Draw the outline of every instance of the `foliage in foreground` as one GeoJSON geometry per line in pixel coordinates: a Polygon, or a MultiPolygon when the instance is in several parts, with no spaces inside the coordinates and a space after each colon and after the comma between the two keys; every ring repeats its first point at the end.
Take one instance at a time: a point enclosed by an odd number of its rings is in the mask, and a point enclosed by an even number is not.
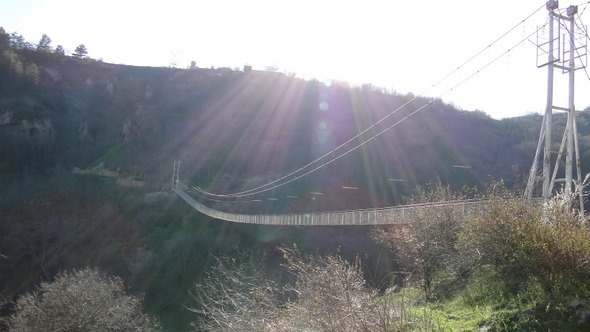
{"type": "MultiPolygon", "coordinates": [[[[469,255],[465,252],[460,252],[457,245],[466,220],[462,206],[458,206],[441,204],[430,209],[416,210],[410,217],[406,216],[408,223],[404,224],[380,227],[373,230],[372,235],[376,242],[382,243],[394,251],[400,269],[401,281],[409,285],[419,285],[427,299],[432,299],[441,294],[440,290],[448,291],[461,285],[471,272],[474,259],[473,255],[469,255]]],[[[464,200],[473,194],[466,189],[459,193],[455,192],[448,186],[444,186],[439,184],[416,189],[412,198],[408,200],[407,204],[426,203],[446,203],[464,200]]]]}
{"type": "Polygon", "coordinates": [[[305,330],[320,331],[389,331],[389,322],[392,318],[385,305],[376,305],[377,294],[365,286],[365,281],[363,277],[360,262],[349,263],[337,256],[330,255],[323,257],[302,257],[296,251],[283,249],[286,265],[290,274],[294,276],[295,281],[287,287],[288,293],[294,295],[291,301],[286,303],[271,326],[270,330],[285,331],[305,330]]]}
{"type": "Polygon", "coordinates": [[[590,233],[585,221],[575,210],[571,209],[571,200],[564,195],[560,195],[542,207],[532,205],[521,199],[512,198],[490,205],[484,215],[470,219],[462,236],[464,249],[476,251],[481,255],[480,264],[490,264],[496,267],[498,273],[510,291],[516,292],[525,288],[532,282],[539,283],[547,302],[566,295],[573,297],[590,294],[590,233]]]}
{"type": "Polygon", "coordinates": [[[141,301],[135,297],[126,294],[121,279],[114,277],[109,278],[102,276],[99,272],[89,269],[68,273],[62,273],[56,277],[55,281],[50,283],[42,283],[37,291],[23,295],[16,301],[16,311],[7,321],[10,331],[155,331],[159,331],[159,324],[152,318],[142,313],[141,301]]]}
{"type": "MultiPolygon", "coordinates": [[[[458,312],[452,313],[445,309],[443,315],[454,316],[468,308],[477,308],[478,323],[471,322],[470,329],[480,325],[496,331],[531,330],[576,330],[590,327],[590,234],[586,219],[576,211],[573,198],[561,193],[544,205],[539,205],[523,200],[519,195],[508,191],[501,182],[489,185],[486,203],[482,212],[466,217],[452,207],[444,206],[417,213],[410,225],[398,225],[377,229],[372,233],[376,240],[389,246],[397,255],[400,266],[405,273],[407,285],[420,287],[428,300],[437,300],[423,306],[428,310],[441,313],[434,304],[444,302],[458,312]],[[473,300],[473,288],[487,290],[475,296],[478,300],[473,300]],[[489,278],[482,278],[481,274],[487,274],[489,278]],[[469,300],[461,301],[466,295],[469,300]],[[484,307],[484,314],[478,311],[484,307]]],[[[447,202],[462,198],[447,187],[437,186],[418,191],[417,202],[447,202]]]]}
{"type": "Polygon", "coordinates": [[[508,306],[520,309],[495,313],[485,322],[496,330],[564,330],[575,331],[588,329],[590,324],[590,232],[586,219],[573,208],[575,200],[570,196],[560,193],[543,206],[535,205],[513,196],[489,204],[483,215],[469,219],[461,236],[461,251],[477,252],[479,256],[477,269],[488,268],[498,281],[496,291],[512,302],[508,306]]]}
{"type": "Polygon", "coordinates": [[[217,258],[215,265],[211,267],[201,282],[197,284],[191,294],[198,304],[197,308],[190,308],[190,310],[202,316],[200,320],[192,324],[197,330],[216,331],[228,331],[233,330],[250,331],[264,325],[266,320],[272,319],[274,307],[278,306],[278,302],[274,295],[278,290],[274,282],[266,276],[263,262],[243,253],[241,253],[231,258],[227,257],[217,258]]]}
{"type": "MultiPolygon", "coordinates": [[[[411,226],[376,230],[374,236],[398,252],[400,266],[412,276],[406,279],[407,286],[417,285],[423,292],[406,296],[408,289],[384,295],[366,287],[358,262],[349,263],[336,256],[316,257],[302,257],[296,250],[282,249],[285,261],[285,271],[279,284],[265,274],[262,263],[250,257],[220,259],[203,284],[197,285],[194,293],[202,319],[194,325],[204,330],[285,331],[302,330],[325,331],[445,331],[460,330],[517,331],[544,330],[583,331],[590,327],[590,234],[585,219],[571,208],[572,201],[562,194],[543,206],[531,204],[497,185],[482,212],[466,217],[455,209],[442,207],[417,216],[411,226]]],[[[450,201],[460,198],[447,188],[439,187],[421,193],[421,199],[450,201]]]]}
{"type": "Polygon", "coordinates": [[[262,265],[258,259],[242,254],[234,258],[220,258],[208,273],[203,283],[197,284],[192,293],[198,305],[191,310],[200,314],[201,318],[193,324],[196,330],[219,331],[403,331],[417,325],[428,331],[445,331],[442,327],[426,315],[412,312],[410,301],[415,301],[415,296],[411,299],[403,296],[383,296],[366,287],[359,262],[350,263],[335,255],[303,257],[295,249],[282,249],[285,261],[282,287],[266,275],[262,265]]]}

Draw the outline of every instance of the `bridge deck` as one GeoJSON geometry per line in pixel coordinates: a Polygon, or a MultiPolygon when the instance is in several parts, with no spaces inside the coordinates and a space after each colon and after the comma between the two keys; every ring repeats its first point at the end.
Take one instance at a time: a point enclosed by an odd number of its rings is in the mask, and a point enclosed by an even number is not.
{"type": "Polygon", "coordinates": [[[210,208],[197,201],[180,189],[172,189],[176,194],[197,211],[216,219],[242,223],[272,225],[297,225],[301,226],[328,225],[373,225],[406,224],[410,222],[412,218],[426,213],[451,212],[464,216],[481,213],[484,204],[490,202],[485,200],[472,200],[452,202],[419,204],[399,206],[375,209],[328,212],[303,213],[299,214],[240,214],[224,212],[210,208]]]}

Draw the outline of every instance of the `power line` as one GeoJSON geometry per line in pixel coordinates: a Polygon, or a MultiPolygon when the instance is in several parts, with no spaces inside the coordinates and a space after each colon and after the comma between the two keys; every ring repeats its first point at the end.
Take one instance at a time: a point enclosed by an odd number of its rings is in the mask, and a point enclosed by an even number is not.
{"type": "Polygon", "coordinates": [[[587,6],[590,2],[587,2],[582,10],[579,15],[579,17],[581,17],[585,11],[587,7],[587,6]]]}
{"type": "MultiPolygon", "coordinates": [[[[277,185],[271,186],[274,184],[292,176],[310,167],[326,157],[334,153],[359,137],[405,107],[418,98],[418,95],[379,120],[375,123],[339,146],[333,149],[324,155],[302,167],[280,178],[263,185],[245,191],[229,194],[216,194],[206,191],[199,187],[194,188],[203,194],[211,196],[228,198],[233,197],[239,197],[248,196],[272,190],[297,180],[337,160],[364,145],[369,141],[374,139],[401,122],[405,121],[409,116],[391,126],[361,143],[338,156],[292,179],[277,185]]],[[[517,27],[540,10],[543,6],[531,14],[510,30],[474,56],[440,80],[431,87],[433,87],[437,85],[452,74],[460,69],[461,67],[470,62],[517,27]]],[[[466,78],[438,97],[442,96],[452,91],[469,79],[476,75],[481,71],[511,51],[511,49],[509,49],[471,75],[466,78]]],[[[417,110],[411,113],[410,116],[416,113],[432,103],[435,99],[417,110]]],[[[515,47],[521,44],[535,33],[536,31],[519,42],[515,47]]],[[[428,91],[432,88],[429,88],[425,91],[428,91]]]]}
{"type": "MultiPolygon", "coordinates": [[[[460,86],[483,70],[490,66],[509,53],[515,48],[521,45],[537,32],[537,29],[534,32],[527,36],[510,48],[483,66],[437,97],[432,99],[427,103],[381,131],[357,145],[353,147],[341,154],[314,168],[283,183],[267,188],[259,190],[255,192],[239,194],[239,195],[213,195],[218,196],[225,196],[231,198],[243,197],[261,193],[276,189],[297,180],[314,172],[321,168],[326,166],[336,161],[363,146],[395,127],[409,119],[414,115],[430,105],[436,100],[449,93],[460,86]]],[[[200,188],[196,189],[202,193],[208,195],[212,195],[200,188]]]]}
{"type": "MultiPolygon", "coordinates": [[[[590,4],[590,1],[586,1],[588,2],[578,4],[574,6],[579,6],[586,5],[590,4]]],[[[584,9],[586,8],[585,6],[584,9]]]]}
{"type": "MultiPolygon", "coordinates": [[[[376,122],[337,147],[307,164],[294,171],[293,171],[282,177],[260,186],[250,189],[234,193],[226,194],[215,194],[207,191],[197,186],[193,188],[204,195],[222,198],[235,198],[254,195],[260,193],[269,191],[285,185],[301,178],[315,171],[332,163],[380,136],[387,131],[403,122],[410,117],[431,104],[437,99],[433,99],[429,102],[383,130],[358,144],[352,148],[298,176],[295,175],[311,167],[327,157],[334,154],[349,144],[392,116],[429,91],[454,74],[494,45],[526,21],[544,7],[544,5],[534,11],[487,46],[464,62],[435,83],[402,105],[380,119],[376,122]],[[284,181],[292,176],[295,176],[294,178],[284,181]]],[[[461,81],[438,97],[439,98],[452,91],[511,51],[515,47],[521,44],[538,31],[539,27],[537,30],[519,42],[513,47],[509,49],[481,68],[461,81]]]]}
{"type": "Polygon", "coordinates": [[[504,33],[487,46],[485,47],[456,68],[456,69],[450,72],[436,83],[431,86],[433,87],[446,79],[459,70],[464,66],[468,64],[483,53],[489,49],[495,44],[505,37],[511,32],[521,25],[530,18],[536,14],[540,10],[546,6],[544,4],[537,9],[511,28],[504,33]]]}

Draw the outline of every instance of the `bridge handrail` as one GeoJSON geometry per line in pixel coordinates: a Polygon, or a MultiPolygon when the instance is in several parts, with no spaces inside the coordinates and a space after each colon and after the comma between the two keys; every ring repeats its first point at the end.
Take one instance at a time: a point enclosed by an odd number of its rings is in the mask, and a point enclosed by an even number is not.
{"type": "Polygon", "coordinates": [[[467,207],[477,206],[497,199],[473,199],[461,201],[422,203],[373,209],[348,210],[327,212],[297,213],[285,214],[241,214],[225,212],[213,209],[195,200],[182,190],[178,189],[173,189],[174,192],[195,209],[204,214],[217,219],[235,222],[256,224],[277,225],[375,225],[398,224],[408,223],[408,217],[425,209],[443,207],[451,208],[462,207],[460,212],[464,214],[471,214],[482,210],[480,209],[472,209],[467,207]]]}
{"type": "MultiPolygon", "coordinates": [[[[395,209],[400,209],[418,207],[428,206],[449,205],[459,205],[464,204],[479,203],[492,200],[497,200],[490,198],[481,198],[479,199],[475,199],[457,200],[434,202],[414,203],[401,205],[384,207],[376,208],[354,209],[346,210],[330,211],[310,212],[311,213],[329,213],[348,212],[379,211],[395,209]]],[[[298,213],[291,213],[294,214],[300,214],[298,213]]]]}

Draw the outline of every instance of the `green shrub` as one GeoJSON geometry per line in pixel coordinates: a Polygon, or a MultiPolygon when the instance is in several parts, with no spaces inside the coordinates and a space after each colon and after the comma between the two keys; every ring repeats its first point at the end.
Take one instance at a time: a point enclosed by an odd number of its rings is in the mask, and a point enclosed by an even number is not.
{"type": "Polygon", "coordinates": [[[477,252],[481,257],[479,264],[493,264],[510,292],[517,293],[525,288],[532,282],[538,282],[548,300],[557,296],[586,294],[590,286],[590,234],[584,222],[562,200],[566,199],[562,196],[558,196],[543,207],[515,198],[495,201],[489,204],[484,214],[469,221],[461,237],[463,251],[477,252]]]}

